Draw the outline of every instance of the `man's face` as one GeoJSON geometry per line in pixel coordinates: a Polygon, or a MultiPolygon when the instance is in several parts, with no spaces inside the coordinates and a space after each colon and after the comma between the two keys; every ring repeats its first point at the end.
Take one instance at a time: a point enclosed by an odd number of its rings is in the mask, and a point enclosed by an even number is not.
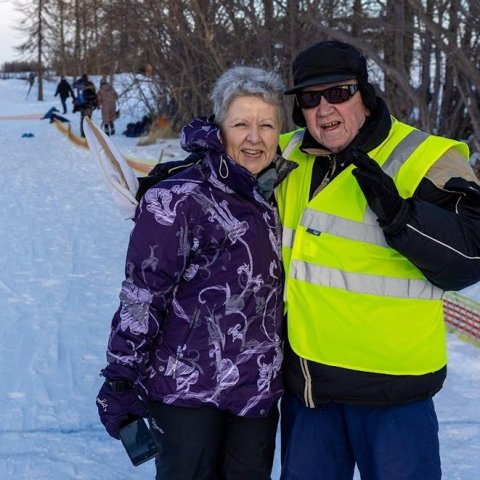
{"type": "MultiPolygon", "coordinates": [[[[302,111],[309,131],[314,138],[321,144],[333,152],[338,153],[347,147],[352,141],[358,133],[370,113],[364,104],[361,95],[358,90],[350,99],[342,103],[331,104],[322,96],[319,106],[311,108],[303,108],[302,111]]],[[[307,87],[301,92],[322,91],[335,86],[356,84],[355,80],[344,81],[307,87]]]]}

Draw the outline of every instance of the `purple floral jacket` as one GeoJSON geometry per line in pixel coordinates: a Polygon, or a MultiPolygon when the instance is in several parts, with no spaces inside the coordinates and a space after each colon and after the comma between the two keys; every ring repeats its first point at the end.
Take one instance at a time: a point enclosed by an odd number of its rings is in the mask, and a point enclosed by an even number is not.
{"type": "Polygon", "coordinates": [[[211,405],[241,416],[264,416],[279,398],[283,389],[281,374],[283,334],[283,270],[281,260],[281,228],[272,189],[293,169],[292,163],[276,156],[271,167],[256,179],[245,169],[226,156],[217,125],[202,117],[193,121],[182,131],[182,146],[185,150],[206,154],[201,163],[157,184],[146,192],[137,210],[135,226],[132,231],[126,259],[126,276],[120,295],[121,304],[113,319],[107,354],[108,366],[128,367],[144,395],[150,400],[181,406],[211,405]]]}

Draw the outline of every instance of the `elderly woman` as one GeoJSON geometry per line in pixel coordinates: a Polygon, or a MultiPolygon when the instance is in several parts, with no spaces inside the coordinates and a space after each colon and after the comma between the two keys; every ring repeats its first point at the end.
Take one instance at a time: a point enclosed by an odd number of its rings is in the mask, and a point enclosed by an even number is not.
{"type": "Polygon", "coordinates": [[[283,84],[276,74],[251,67],[237,67],[226,72],[216,82],[211,95],[215,117],[196,119],[182,130],[182,145],[185,150],[199,153],[203,158],[200,163],[158,184],[146,192],[138,207],[126,259],[126,276],[120,295],[121,304],[113,319],[107,354],[108,366],[102,371],[106,380],[99,393],[97,403],[101,420],[111,436],[118,438],[119,428],[127,418],[148,416],[160,450],[156,463],[158,480],[270,479],[278,417],[277,402],[282,393],[281,366],[282,362],[283,272],[280,255],[281,235],[273,189],[288,173],[294,165],[275,154],[281,126],[283,84]]]}

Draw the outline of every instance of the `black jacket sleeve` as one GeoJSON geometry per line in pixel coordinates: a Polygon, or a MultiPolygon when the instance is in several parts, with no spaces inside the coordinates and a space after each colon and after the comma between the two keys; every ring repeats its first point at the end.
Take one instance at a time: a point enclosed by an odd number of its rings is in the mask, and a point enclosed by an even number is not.
{"type": "MultiPolygon", "coordinates": [[[[410,200],[411,212],[405,227],[393,235],[385,234],[387,243],[417,266],[431,283],[445,290],[460,290],[480,281],[480,184],[472,178],[473,173],[465,177],[453,176],[441,182],[432,181],[427,174],[410,200]]],[[[471,170],[467,163],[464,168],[471,170]]]]}

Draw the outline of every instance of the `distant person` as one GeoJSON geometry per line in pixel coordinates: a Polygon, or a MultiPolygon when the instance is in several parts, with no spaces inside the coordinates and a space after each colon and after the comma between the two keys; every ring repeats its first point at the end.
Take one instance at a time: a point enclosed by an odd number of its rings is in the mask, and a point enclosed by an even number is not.
{"type": "Polygon", "coordinates": [[[29,84],[29,87],[25,98],[29,98],[28,97],[33,86],[35,81],[35,74],[32,72],[30,72],[27,79],[29,84]]]}
{"type": "Polygon", "coordinates": [[[107,135],[115,135],[115,130],[114,121],[117,117],[117,109],[116,102],[118,99],[118,95],[113,86],[107,82],[106,78],[104,76],[100,82],[100,86],[97,97],[98,99],[98,105],[101,109],[103,129],[107,135]]]}
{"type": "Polygon", "coordinates": [[[70,96],[74,102],[75,98],[74,92],[70,84],[62,74],[59,84],[58,82],[56,91],[54,97],[60,96],[63,109],[63,114],[67,113],[66,99],[70,96]]]}
{"type": "Polygon", "coordinates": [[[97,95],[95,85],[88,78],[87,74],[83,74],[79,80],[74,85],[77,92],[75,99],[74,108],[73,112],[80,111],[81,114],[80,127],[81,136],[84,137],[83,120],[85,116],[91,117],[94,109],[97,108],[97,95]]]}

